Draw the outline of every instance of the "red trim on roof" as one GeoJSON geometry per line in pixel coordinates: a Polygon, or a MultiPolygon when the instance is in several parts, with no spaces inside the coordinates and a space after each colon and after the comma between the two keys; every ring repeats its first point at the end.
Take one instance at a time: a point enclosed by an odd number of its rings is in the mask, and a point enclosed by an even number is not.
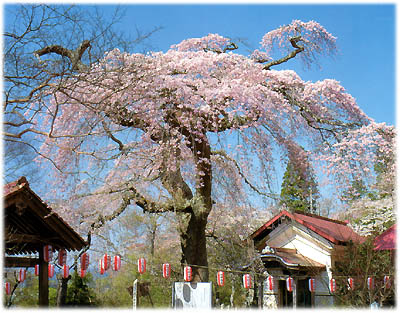
{"type": "Polygon", "coordinates": [[[351,240],[360,243],[366,240],[354,232],[351,228],[346,225],[348,223],[344,222],[335,220],[313,214],[300,212],[298,211],[291,213],[283,209],[281,212],[253,233],[251,236],[253,239],[263,233],[269,226],[275,222],[284,215],[295,221],[316,233],[326,239],[336,244],[347,242],[351,240]]]}
{"type": "Polygon", "coordinates": [[[288,213],[286,210],[284,210],[270,220],[262,226],[251,235],[250,236],[251,238],[255,238],[256,237],[266,229],[283,215],[287,215],[285,214],[288,213]]]}
{"type": "Polygon", "coordinates": [[[389,228],[381,234],[374,239],[374,250],[392,250],[396,249],[396,223],[389,228]]]}

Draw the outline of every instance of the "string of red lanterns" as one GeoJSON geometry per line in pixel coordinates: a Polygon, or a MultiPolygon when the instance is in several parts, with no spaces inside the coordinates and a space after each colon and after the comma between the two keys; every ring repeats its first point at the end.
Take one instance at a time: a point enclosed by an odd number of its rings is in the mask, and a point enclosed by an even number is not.
{"type": "MultiPolygon", "coordinates": [[[[99,271],[102,276],[111,267],[115,272],[121,269],[121,255],[115,255],[111,260],[111,256],[104,254],[102,258],[99,261],[99,271]]],[[[58,263],[62,268],[63,278],[67,278],[69,275],[69,267],[66,263],[67,257],[67,253],[65,250],[61,249],[58,254],[58,263]]],[[[80,277],[84,277],[89,266],[89,256],[85,251],[80,258],[80,277]]],[[[189,283],[193,277],[192,266],[184,266],[184,280],[189,283]]],[[[249,274],[243,274],[243,284],[244,288],[248,289],[252,287],[252,276],[249,274]]],[[[146,271],[146,258],[138,258],[138,272],[143,275],[146,271]]],[[[44,259],[49,261],[52,259],[53,251],[51,245],[46,245],[44,248],[44,259]]],[[[162,274],[164,278],[169,278],[171,274],[171,265],[165,262],[162,266],[162,274]]],[[[224,286],[225,282],[225,271],[217,271],[217,286],[224,286]]],[[[276,279],[272,276],[268,276],[266,280],[266,286],[268,291],[273,291],[275,286],[274,281],[276,279]]],[[[294,281],[292,277],[286,277],[286,287],[289,292],[292,292],[294,287],[294,281]]],[[[335,293],[337,289],[336,281],[333,277],[329,281],[329,289],[331,293],[335,293]]],[[[20,269],[18,276],[18,282],[22,283],[26,278],[26,269],[20,269]]],[[[316,288],[316,282],[314,278],[310,278],[308,281],[310,292],[315,292],[316,288]]],[[[385,274],[382,287],[387,288],[391,287],[390,276],[385,274]]],[[[368,289],[371,290],[374,288],[375,281],[374,277],[367,277],[367,283],[368,289]]],[[[347,286],[348,290],[354,290],[354,279],[350,276],[347,280],[347,286]]],[[[48,277],[53,278],[55,269],[53,264],[48,264],[48,277]]],[[[6,294],[10,293],[11,286],[9,282],[5,282],[6,294]]],[[[35,264],[35,276],[39,276],[39,265],[35,264]]]]}

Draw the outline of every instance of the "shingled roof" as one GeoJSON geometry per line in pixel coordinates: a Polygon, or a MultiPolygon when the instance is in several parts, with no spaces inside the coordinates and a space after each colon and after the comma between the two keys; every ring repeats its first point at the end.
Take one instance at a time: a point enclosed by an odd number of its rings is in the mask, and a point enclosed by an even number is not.
{"type": "Polygon", "coordinates": [[[4,200],[4,213],[5,221],[4,225],[5,251],[8,254],[17,254],[36,253],[46,244],[50,244],[57,250],[62,249],[78,251],[87,245],[86,241],[77,233],[55,212],[45,203],[41,200],[39,196],[31,190],[28,182],[24,176],[19,179],[4,186],[3,190],[4,200]]]}
{"type": "Polygon", "coordinates": [[[350,241],[357,243],[365,242],[365,239],[357,234],[348,226],[346,222],[331,219],[313,214],[296,211],[291,213],[283,209],[281,212],[263,225],[250,236],[253,240],[257,241],[263,238],[273,230],[280,222],[282,218],[288,218],[299,223],[326,239],[335,244],[345,244],[350,241]]]}

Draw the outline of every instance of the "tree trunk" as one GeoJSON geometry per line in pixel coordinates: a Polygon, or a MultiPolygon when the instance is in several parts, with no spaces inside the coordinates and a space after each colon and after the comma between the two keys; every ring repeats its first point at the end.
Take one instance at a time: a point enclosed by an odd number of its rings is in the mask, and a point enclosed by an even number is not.
{"type": "Polygon", "coordinates": [[[187,264],[192,266],[193,276],[192,282],[207,282],[209,278],[207,257],[206,240],[205,230],[207,223],[207,217],[201,216],[202,217],[197,216],[193,213],[183,213],[178,215],[179,225],[179,230],[182,252],[182,264],[187,264]]]}
{"type": "Polygon", "coordinates": [[[60,277],[58,280],[59,284],[58,283],[57,294],[57,298],[56,303],[57,307],[62,307],[66,305],[67,292],[68,282],[70,280],[71,276],[67,276],[69,277],[67,278],[60,277]]]}

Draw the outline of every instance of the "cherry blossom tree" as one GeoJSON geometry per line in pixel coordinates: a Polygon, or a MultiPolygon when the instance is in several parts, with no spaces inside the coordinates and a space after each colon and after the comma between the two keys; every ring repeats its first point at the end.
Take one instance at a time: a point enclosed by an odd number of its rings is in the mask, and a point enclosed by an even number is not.
{"type": "MultiPolygon", "coordinates": [[[[61,77],[37,99],[43,109],[36,125],[41,128],[40,134],[46,135],[40,153],[51,161],[56,170],[52,178],[60,192],[82,195],[70,200],[64,216],[71,221],[79,222],[81,228],[104,224],[120,215],[128,206],[141,208],[144,212],[172,214],[175,218],[182,251],[182,264],[193,265],[194,281],[208,281],[206,237],[208,218],[223,192],[241,197],[248,192],[264,197],[276,196],[270,188],[271,174],[277,158],[290,156],[295,167],[301,169],[316,160],[322,164],[347,162],[348,151],[340,152],[340,145],[358,132],[377,130],[372,120],[361,111],[355,100],[338,81],[331,79],[316,82],[304,81],[292,70],[277,70],[273,68],[284,63],[288,66],[298,57],[307,67],[316,64],[321,55],[333,55],[336,50],[335,38],[317,22],[295,21],[268,33],[262,38],[260,48],[247,57],[234,52],[239,47],[228,38],[215,34],[185,40],[165,52],[139,53],[128,53],[115,49],[105,54],[104,58],[70,77],[61,77]]],[[[371,137],[379,147],[380,137],[371,137]]],[[[348,168],[354,172],[365,168],[348,168]]],[[[370,148],[360,141],[360,147],[370,148]]]]}
{"type": "Polygon", "coordinates": [[[395,150],[395,130],[393,126],[389,126],[384,123],[371,123],[365,126],[349,131],[343,139],[332,146],[332,152],[329,156],[325,154],[323,158],[330,164],[326,170],[336,181],[336,185],[342,193],[346,206],[346,217],[352,220],[351,227],[362,236],[367,236],[375,233],[381,233],[396,222],[395,211],[396,196],[395,191],[396,177],[395,150]]]}

